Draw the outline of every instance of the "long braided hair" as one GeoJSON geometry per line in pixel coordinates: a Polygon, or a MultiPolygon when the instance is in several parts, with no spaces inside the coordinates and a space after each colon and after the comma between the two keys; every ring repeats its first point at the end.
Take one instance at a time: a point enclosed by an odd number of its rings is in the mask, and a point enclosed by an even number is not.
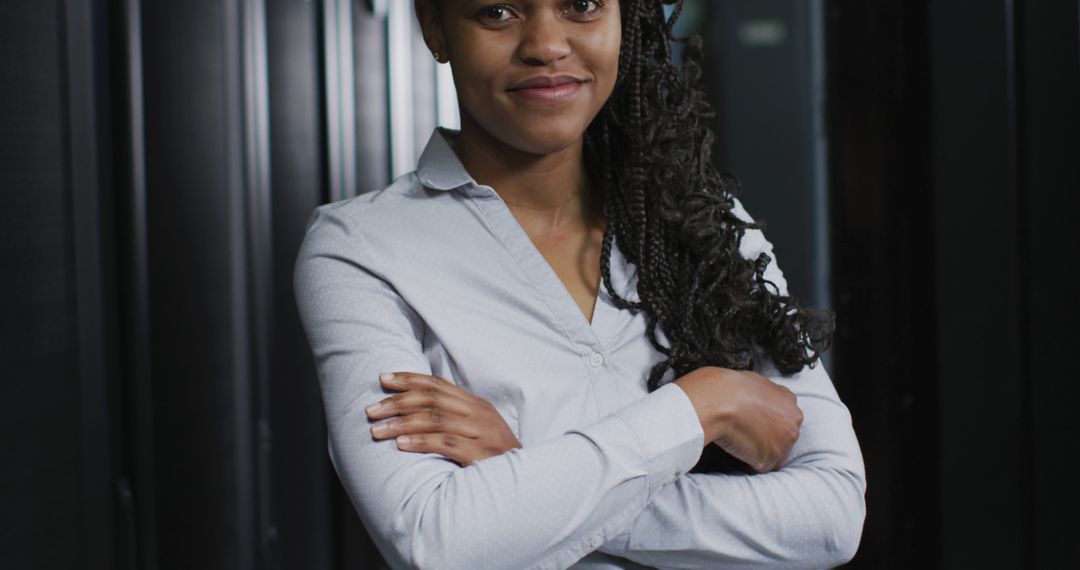
{"type": "Polygon", "coordinates": [[[617,308],[645,311],[649,341],[666,359],[653,366],[647,381],[648,391],[653,392],[669,369],[678,377],[704,365],[747,370],[755,365],[754,343],[766,350],[781,373],[791,374],[814,362],[830,345],[835,326],[833,313],[801,307],[793,297],[781,294],[763,275],[770,259],[764,252],[751,261],[739,254],[739,243],[746,230],[763,228],[762,223],[745,223],[731,211],[740,186],[733,176],[719,173],[710,160],[714,136],[706,121],[715,115],[697,83],[701,75],[701,37],[677,38],[671,33],[683,7],[682,0],[621,0],[623,35],[617,82],[611,97],[584,134],[589,176],[595,188],[601,188],[608,223],[603,240],[601,268],[603,282],[617,308]],[[616,239],[627,260],[637,265],[639,302],[620,297],[611,285],[610,258],[612,243],[616,239]],[[673,64],[671,42],[679,42],[685,47],[681,67],[673,64]],[[658,324],[671,345],[663,346],[657,338],[658,324]],[[670,18],[665,19],[664,4],[676,4],[670,18]]]}

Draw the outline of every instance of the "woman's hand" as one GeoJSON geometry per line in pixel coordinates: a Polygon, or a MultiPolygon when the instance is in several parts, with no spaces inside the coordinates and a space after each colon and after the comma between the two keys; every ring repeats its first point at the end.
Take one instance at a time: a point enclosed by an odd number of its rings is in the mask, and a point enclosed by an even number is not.
{"type": "Polygon", "coordinates": [[[395,372],[389,380],[380,375],[380,383],[388,389],[402,391],[366,408],[369,419],[375,420],[391,418],[372,425],[371,433],[377,439],[397,437],[398,448],[406,451],[438,453],[451,459],[463,466],[522,446],[501,415],[491,403],[438,376],[406,372],[395,372]]]}
{"type": "Polygon", "coordinates": [[[702,422],[707,441],[712,441],[733,456],[747,464],[757,472],[762,473],[778,469],[784,465],[801,429],[803,414],[796,404],[797,400],[793,392],[756,372],[708,366],[697,369],[675,380],[689,396],[702,422]]]}

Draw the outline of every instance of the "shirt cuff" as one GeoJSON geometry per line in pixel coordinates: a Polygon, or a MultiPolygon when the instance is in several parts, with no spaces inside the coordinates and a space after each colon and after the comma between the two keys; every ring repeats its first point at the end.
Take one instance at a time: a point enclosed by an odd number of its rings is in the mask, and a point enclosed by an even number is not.
{"type": "Polygon", "coordinates": [[[649,500],[661,488],[675,481],[698,462],[705,446],[704,432],[696,411],[688,395],[675,382],[670,382],[626,407],[615,412],[615,416],[624,421],[635,435],[647,466],[649,475],[649,500]]]}

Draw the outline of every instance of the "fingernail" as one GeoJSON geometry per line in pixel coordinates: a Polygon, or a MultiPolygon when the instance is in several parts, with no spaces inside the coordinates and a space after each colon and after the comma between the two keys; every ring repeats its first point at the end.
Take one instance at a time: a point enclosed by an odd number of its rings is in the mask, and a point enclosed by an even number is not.
{"type": "Polygon", "coordinates": [[[379,402],[368,406],[364,409],[369,413],[375,413],[379,411],[383,408],[383,403],[379,402]]]}
{"type": "Polygon", "coordinates": [[[380,379],[384,381],[389,381],[393,379],[394,378],[394,374],[390,372],[384,372],[379,375],[380,379]]]}
{"type": "Polygon", "coordinates": [[[408,444],[410,440],[409,436],[404,435],[396,437],[396,440],[398,444],[408,444]]]}
{"type": "Polygon", "coordinates": [[[373,433],[377,435],[384,433],[387,430],[388,426],[386,422],[379,422],[381,423],[374,424],[372,428],[373,433]]]}

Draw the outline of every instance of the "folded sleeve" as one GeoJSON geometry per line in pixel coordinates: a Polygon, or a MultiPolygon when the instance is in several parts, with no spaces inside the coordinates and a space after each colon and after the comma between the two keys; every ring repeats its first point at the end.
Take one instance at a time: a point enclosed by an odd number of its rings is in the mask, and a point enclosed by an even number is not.
{"type": "Polygon", "coordinates": [[[673,383],[591,424],[572,430],[542,444],[516,449],[462,467],[439,454],[398,450],[394,439],[375,440],[364,408],[394,392],[382,388],[376,375],[384,371],[407,371],[431,374],[430,364],[422,352],[424,325],[420,316],[403,300],[391,283],[366,263],[363,234],[333,203],[313,211],[294,269],[296,302],[317,369],[328,428],[328,447],[331,461],[363,523],[386,562],[394,568],[472,569],[477,568],[566,568],[626,528],[655,494],[697,463],[704,445],[704,433],[694,414],[686,419],[693,407],[687,395],[673,383]]]}
{"type": "MultiPolygon", "coordinates": [[[[821,361],[792,375],[782,375],[763,351],[759,350],[756,371],[793,391],[804,417],[800,435],[781,470],[758,474],[687,473],[653,495],[650,502],[625,530],[605,543],[599,550],[657,568],[830,568],[852,559],[860,543],[866,511],[865,502],[866,479],[862,454],[852,424],[850,412],[839,397],[821,361]]],[[[765,278],[776,286],[780,294],[787,294],[787,285],[773,255],[773,249],[760,230],[748,230],[739,246],[743,256],[752,259],[762,252],[772,258],[765,272],[765,278]]],[[[736,214],[747,220],[752,220],[740,204],[736,203],[736,214]]]]}

